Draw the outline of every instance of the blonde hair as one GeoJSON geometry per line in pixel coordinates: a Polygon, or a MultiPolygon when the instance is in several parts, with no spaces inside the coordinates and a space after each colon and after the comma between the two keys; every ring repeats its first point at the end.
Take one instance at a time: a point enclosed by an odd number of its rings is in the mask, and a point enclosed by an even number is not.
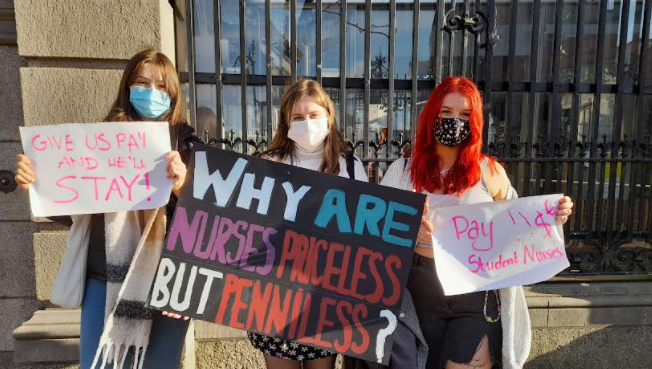
{"type": "Polygon", "coordinates": [[[340,171],[339,160],[341,156],[346,154],[349,150],[344,140],[343,136],[337,127],[336,114],[333,102],[320,84],[314,80],[306,79],[300,79],[287,87],[281,102],[277,131],[269,148],[259,155],[275,156],[282,160],[289,156],[290,158],[294,158],[294,141],[288,138],[288,133],[291,121],[293,108],[297,102],[306,98],[310,98],[316,103],[324,108],[328,114],[328,124],[330,132],[324,142],[324,158],[319,169],[322,172],[338,175],[340,171]]]}

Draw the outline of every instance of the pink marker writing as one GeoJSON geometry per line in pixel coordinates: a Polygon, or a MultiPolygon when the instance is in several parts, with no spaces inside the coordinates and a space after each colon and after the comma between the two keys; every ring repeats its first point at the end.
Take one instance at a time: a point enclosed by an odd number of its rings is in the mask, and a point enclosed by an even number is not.
{"type": "Polygon", "coordinates": [[[69,134],[67,134],[63,137],[57,137],[50,135],[46,135],[46,137],[42,139],[40,134],[38,134],[33,137],[31,142],[34,149],[38,151],[44,151],[49,148],[52,149],[60,150],[63,148],[65,151],[70,152],[74,150],[74,146],[69,134]]]}
{"type": "Polygon", "coordinates": [[[460,215],[452,218],[454,224],[457,240],[462,240],[461,236],[466,236],[468,239],[473,241],[471,245],[474,250],[479,251],[490,251],[493,247],[493,220],[488,225],[482,222],[480,223],[474,220],[470,222],[466,217],[460,215]],[[482,247],[476,245],[479,238],[489,239],[489,245],[482,247]]]}

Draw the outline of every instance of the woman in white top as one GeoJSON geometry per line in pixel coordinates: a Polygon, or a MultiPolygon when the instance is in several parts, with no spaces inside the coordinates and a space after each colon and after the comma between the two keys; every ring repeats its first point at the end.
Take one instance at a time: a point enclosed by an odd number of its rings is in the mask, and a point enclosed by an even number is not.
{"type": "MultiPolygon", "coordinates": [[[[501,200],[516,197],[504,168],[493,159],[481,154],[483,125],[482,100],[477,87],[468,79],[460,77],[448,77],[435,88],[419,118],[419,125],[411,160],[399,159],[389,167],[381,184],[393,187],[421,192],[428,196],[407,287],[413,299],[422,332],[429,348],[427,368],[446,369],[491,368],[493,364],[502,362],[503,368],[521,368],[529,352],[530,342],[529,319],[521,287],[496,291],[478,292],[455,296],[445,296],[441,285],[435,275],[434,256],[431,241],[432,224],[427,214],[441,207],[501,200]]],[[[573,205],[569,197],[560,198],[556,215],[558,223],[566,223],[573,205]]]]}
{"type": "MultiPolygon", "coordinates": [[[[288,87],[282,99],[277,131],[269,148],[261,154],[263,158],[322,172],[368,182],[368,176],[360,160],[352,155],[337,127],[334,104],[320,84],[312,80],[300,79],[288,87]]],[[[268,337],[250,332],[248,335],[252,345],[264,353],[267,368],[272,369],[280,368],[295,369],[330,369],[334,367],[336,354],[328,351],[268,337]]]]}

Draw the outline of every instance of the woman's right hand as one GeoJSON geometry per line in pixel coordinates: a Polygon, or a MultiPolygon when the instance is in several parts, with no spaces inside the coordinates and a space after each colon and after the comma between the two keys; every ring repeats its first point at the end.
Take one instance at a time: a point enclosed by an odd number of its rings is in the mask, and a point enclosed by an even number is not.
{"type": "Polygon", "coordinates": [[[27,191],[29,188],[29,184],[34,183],[35,181],[35,175],[31,167],[32,164],[29,158],[22,154],[17,155],[17,173],[15,177],[16,182],[18,183],[20,187],[27,191]]]}
{"type": "Polygon", "coordinates": [[[170,318],[177,319],[184,319],[182,320],[187,321],[191,318],[190,317],[179,314],[174,313],[172,312],[164,311],[163,310],[162,315],[166,316],[170,318]]]}
{"type": "Polygon", "coordinates": [[[423,214],[417,238],[417,242],[425,245],[432,245],[432,232],[434,231],[434,227],[428,216],[429,210],[429,199],[430,198],[426,197],[423,214]]]}

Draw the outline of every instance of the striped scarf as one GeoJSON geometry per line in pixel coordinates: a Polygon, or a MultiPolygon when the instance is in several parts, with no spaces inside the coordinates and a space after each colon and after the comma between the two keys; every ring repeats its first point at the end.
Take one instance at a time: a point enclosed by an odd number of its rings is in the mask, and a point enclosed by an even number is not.
{"type": "Polygon", "coordinates": [[[147,349],[154,311],[147,307],[149,293],[163,246],[166,230],[166,212],[164,207],[157,209],[105,214],[106,262],[107,288],[104,330],[91,368],[95,368],[99,363],[101,369],[105,368],[107,364],[113,364],[114,368],[123,368],[130,349],[133,353],[133,368],[139,369],[143,367],[145,356],[147,349]]]}

